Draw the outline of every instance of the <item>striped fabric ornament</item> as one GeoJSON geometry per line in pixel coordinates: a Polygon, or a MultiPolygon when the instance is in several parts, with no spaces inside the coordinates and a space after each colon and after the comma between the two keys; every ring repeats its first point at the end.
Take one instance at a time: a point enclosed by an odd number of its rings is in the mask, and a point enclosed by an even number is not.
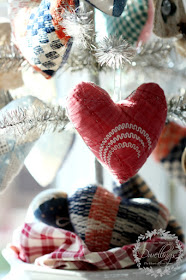
{"type": "Polygon", "coordinates": [[[103,12],[111,16],[118,17],[121,15],[127,2],[128,1],[128,2],[131,0],[107,0],[102,1],[98,0],[85,0],[89,3],[103,12]]]}
{"type": "Polygon", "coordinates": [[[157,145],[153,153],[153,155],[156,161],[160,162],[163,166],[168,172],[172,178],[172,179],[177,181],[177,182],[185,187],[186,187],[186,175],[182,167],[182,155],[186,146],[186,127],[179,126],[179,125],[173,122],[171,122],[166,125],[165,126],[162,132],[157,145]]]}
{"type": "Polygon", "coordinates": [[[105,15],[107,29],[108,35],[114,35],[121,36],[132,44],[137,43],[137,42],[144,27],[148,19],[149,0],[128,0],[125,8],[122,14],[119,18],[114,18],[110,16],[105,15]]]}
{"type": "Polygon", "coordinates": [[[135,175],[145,162],[157,143],[160,133],[164,126],[167,113],[167,105],[163,90],[155,83],[144,84],[139,87],[127,98],[119,103],[114,103],[108,93],[93,83],[88,83],[82,82],[75,87],[70,93],[67,100],[67,108],[69,117],[73,124],[87,145],[103,165],[107,167],[117,180],[122,184],[135,175]]]}
{"type": "Polygon", "coordinates": [[[40,72],[47,78],[52,77],[55,73],[67,60],[72,44],[72,39],[64,33],[63,22],[63,15],[65,8],[75,8],[77,3],[74,2],[77,0],[56,0],[52,1],[48,0],[36,1],[10,0],[10,16],[14,40],[15,43],[23,55],[34,68],[35,70],[40,72]]]}
{"type": "MultiPolygon", "coordinates": [[[[150,188],[142,178],[137,174],[137,175],[131,178],[130,180],[123,184],[119,186],[115,186],[113,192],[118,196],[125,199],[138,198],[147,198],[152,200],[157,201],[157,199],[155,195],[150,188]]],[[[171,233],[176,235],[180,241],[184,242],[185,240],[183,229],[174,216],[170,215],[169,220],[166,230],[166,231],[170,231],[171,233]]]]}
{"type": "Polygon", "coordinates": [[[148,230],[158,229],[160,228],[165,229],[168,223],[169,213],[166,207],[159,203],[146,198],[123,199],[117,198],[111,193],[102,187],[91,185],[82,189],[78,189],[73,196],[69,198],[69,206],[70,218],[75,231],[78,235],[85,243],[90,251],[104,251],[111,248],[120,247],[129,244],[135,243],[139,235],[144,233],[148,230]]]}

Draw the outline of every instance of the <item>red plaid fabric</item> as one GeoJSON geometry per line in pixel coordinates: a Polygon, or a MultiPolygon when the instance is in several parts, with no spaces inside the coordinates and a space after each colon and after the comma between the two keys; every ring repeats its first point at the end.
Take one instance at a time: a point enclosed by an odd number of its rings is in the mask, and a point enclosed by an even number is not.
{"type": "MultiPolygon", "coordinates": [[[[133,255],[133,251],[135,244],[127,245],[120,248],[116,248],[102,252],[93,252],[89,251],[84,242],[74,233],[40,223],[25,223],[23,228],[19,229],[14,237],[13,243],[16,244],[18,258],[27,263],[34,263],[40,266],[46,266],[51,268],[66,269],[91,270],[102,269],[106,270],[107,269],[111,270],[116,269],[127,268],[134,265],[135,263],[133,255]]],[[[143,258],[146,256],[147,252],[154,253],[158,252],[162,246],[161,238],[152,238],[152,240],[148,240],[142,244],[140,254],[143,254],[143,258]]],[[[183,244],[180,241],[180,243],[183,248],[183,244]]],[[[162,241],[166,244],[166,240],[162,241]]]]}

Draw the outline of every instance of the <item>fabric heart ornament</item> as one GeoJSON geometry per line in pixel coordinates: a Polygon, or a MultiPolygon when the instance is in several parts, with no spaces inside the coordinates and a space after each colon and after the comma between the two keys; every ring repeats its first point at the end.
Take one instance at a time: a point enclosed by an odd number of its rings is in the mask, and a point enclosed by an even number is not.
{"type": "Polygon", "coordinates": [[[154,0],[155,13],[154,16],[154,26],[153,31],[157,36],[165,38],[178,36],[176,35],[180,34],[185,34],[186,17],[185,9],[184,8],[184,4],[182,0],[154,0]]]}
{"type": "MultiPolygon", "coordinates": [[[[147,198],[156,201],[158,201],[155,195],[147,184],[142,178],[141,176],[137,174],[125,183],[119,186],[115,186],[113,191],[115,195],[119,196],[122,199],[141,198],[147,198]]],[[[169,218],[168,224],[166,228],[166,231],[170,231],[171,234],[175,234],[181,242],[184,242],[185,240],[184,232],[181,226],[175,217],[171,215],[169,218]]]]}
{"type": "Polygon", "coordinates": [[[186,187],[186,175],[182,166],[182,155],[184,151],[186,144],[186,127],[183,127],[173,122],[169,122],[164,128],[161,134],[156,147],[154,151],[153,152],[154,159],[158,162],[160,162],[165,169],[169,173],[173,180],[177,181],[177,182],[185,187],[186,187]]]}
{"type": "Polygon", "coordinates": [[[152,0],[134,0],[132,1],[128,1],[126,6],[122,14],[119,18],[115,18],[110,16],[105,15],[107,30],[108,34],[110,35],[114,35],[121,36],[132,44],[136,43],[140,41],[146,42],[150,36],[152,32],[153,26],[153,20],[154,12],[152,0]]]}
{"type": "Polygon", "coordinates": [[[41,72],[47,79],[54,75],[57,70],[66,62],[72,45],[72,41],[70,37],[65,34],[65,30],[63,26],[63,14],[66,8],[70,10],[70,8],[75,9],[77,3],[73,0],[59,0],[49,1],[51,0],[36,1],[10,0],[10,16],[14,42],[23,55],[34,68],[35,70],[41,72]]]}
{"type": "Polygon", "coordinates": [[[111,193],[102,187],[91,185],[77,190],[69,199],[69,209],[71,222],[75,231],[85,242],[90,251],[104,251],[111,248],[120,247],[129,244],[135,243],[139,235],[151,230],[160,228],[164,229],[166,228],[169,216],[169,212],[166,207],[161,204],[148,199],[143,198],[125,199],[117,198],[111,193]]]}
{"type": "Polygon", "coordinates": [[[144,163],[155,147],[162,129],[164,125],[167,113],[167,106],[165,97],[162,89],[157,84],[151,83],[142,85],[125,100],[118,104],[114,103],[108,93],[93,83],[88,83],[82,82],[75,87],[71,92],[67,100],[67,106],[69,117],[77,130],[85,142],[98,159],[102,163],[110,170],[120,183],[127,181],[130,177],[134,176],[144,163]]]}

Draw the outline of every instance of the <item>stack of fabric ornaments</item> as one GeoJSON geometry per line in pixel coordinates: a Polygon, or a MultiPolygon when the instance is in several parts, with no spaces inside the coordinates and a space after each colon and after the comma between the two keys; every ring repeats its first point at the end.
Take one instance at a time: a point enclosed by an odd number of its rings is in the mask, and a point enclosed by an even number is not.
{"type": "MultiPolygon", "coordinates": [[[[26,222],[22,227],[16,231],[11,247],[20,259],[28,263],[34,263],[40,266],[49,266],[50,268],[87,270],[104,269],[118,269],[131,267],[136,264],[134,259],[133,252],[138,236],[154,229],[166,229],[168,224],[172,225],[172,229],[179,224],[170,222],[170,214],[166,207],[154,199],[145,198],[143,194],[139,197],[135,197],[135,190],[137,184],[140,193],[141,185],[137,176],[134,183],[134,179],[130,184],[130,193],[134,195],[118,197],[100,186],[92,185],[79,189],[69,198],[65,193],[54,190],[49,190],[41,192],[31,203],[27,213],[26,222]]],[[[169,240],[162,239],[159,235],[143,242],[143,248],[152,253],[157,251],[162,243],[166,244],[169,240]]],[[[144,252],[143,258],[148,259],[144,252]]],[[[180,241],[181,248],[184,246],[180,241]]],[[[119,187],[121,191],[124,186],[119,187]]]]}

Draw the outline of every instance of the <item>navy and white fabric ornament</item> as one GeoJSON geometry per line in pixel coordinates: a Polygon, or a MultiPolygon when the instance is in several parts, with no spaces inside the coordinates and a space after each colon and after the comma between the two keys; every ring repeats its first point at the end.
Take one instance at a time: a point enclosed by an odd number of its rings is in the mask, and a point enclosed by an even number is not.
{"type": "Polygon", "coordinates": [[[51,226],[58,228],[62,228],[66,230],[73,231],[73,228],[71,223],[70,220],[68,208],[68,203],[67,194],[64,193],[59,191],[54,190],[50,189],[52,190],[46,190],[37,195],[31,203],[28,209],[27,215],[26,218],[26,222],[32,222],[39,221],[51,226]]]}
{"type": "MultiPolygon", "coordinates": [[[[142,178],[142,177],[137,174],[137,175],[128,180],[127,182],[119,186],[115,186],[113,192],[118,196],[125,199],[138,198],[147,198],[152,200],[157,201],[157,199],[155,195],[150,188],[142,178]]],[[[180,241],[184,242],[185,240],[183,229],[175,217],[171,215],[169,218],[168,224],[166,230],[166,231],[170,231],[171,233],[176,235],[180,241]]]]}
{"type": "Polygon", "coordinates": [[[48,0],[36,0],[32,1],[16,0],[9,0],[9,7],[12,30],[14,43],[19,49],[27,61],[33,66],[35,70],[40,72],[47,78],[52,77],[58,69],[64,65],[67,61],[72,44],[72,38],[65,33],[65,29],[63,25],[63,16],[65,9],[75,10],[79,3],[73,0],[56,0],[52,1],[48,0]]]}
{"type": "Polygon", "coordinates": [[[139,235],[151,230],[160,228],[165,229],[167,225],[169,217],[169,212],[166,207],[160,203],[144,198],[123,199],[117,198],[111,193],[102,187],[94,185],[91,185],[77,190],[74,195],[69,198],[69,206],[70,218],[75,231],[85,242],[90,251],[104,251],[116,247],[120,247],[129,244],[135,243],[139,235]]]}

